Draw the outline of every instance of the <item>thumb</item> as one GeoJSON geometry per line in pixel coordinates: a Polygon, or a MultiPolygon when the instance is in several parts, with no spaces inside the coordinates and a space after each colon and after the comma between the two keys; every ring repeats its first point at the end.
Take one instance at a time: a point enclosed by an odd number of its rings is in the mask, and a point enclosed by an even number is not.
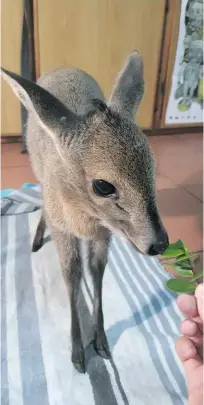
{"type": "Polygon", "coordinates": [[[203,283],[198,285],[195,292],[195,296],[197,300],[197,306],[199,314],[199,315],[203,322],[204,314],[204,307],[203,309],[204,301],[204,288],[203,283]]]}

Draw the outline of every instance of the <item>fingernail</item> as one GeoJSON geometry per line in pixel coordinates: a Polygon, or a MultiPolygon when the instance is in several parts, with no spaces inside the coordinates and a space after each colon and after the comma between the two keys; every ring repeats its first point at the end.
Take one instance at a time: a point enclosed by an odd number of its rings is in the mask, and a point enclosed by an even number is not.
{"type": "Polygon", "coordinates": [[[203,283],[202,283],[198,285],[195,292],[195,296],[198,298],[202,298],[203,300],[204,292],[203,283]]]}

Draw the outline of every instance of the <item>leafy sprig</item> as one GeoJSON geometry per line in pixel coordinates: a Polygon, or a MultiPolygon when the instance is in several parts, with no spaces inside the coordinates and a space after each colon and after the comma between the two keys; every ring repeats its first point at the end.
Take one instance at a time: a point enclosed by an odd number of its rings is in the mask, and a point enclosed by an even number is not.
{"type": "Polygon", "coordinates": [[[183,279],[176,278],[172,278],[168,280],[166,284],[167,288],[175,292],[180,293],[194,293],[197,286],[198,280],[199,278],[203,277],[204,272],[203,270],[195,274],[195,267],[200,261],[200,257],[197,252],[190,252],[185,244],[179,239],[176,243],[171,243],[166,250],[162,255],[161,263],[164,265],[171,265],[174,273],[179,277],[183,279]]]}

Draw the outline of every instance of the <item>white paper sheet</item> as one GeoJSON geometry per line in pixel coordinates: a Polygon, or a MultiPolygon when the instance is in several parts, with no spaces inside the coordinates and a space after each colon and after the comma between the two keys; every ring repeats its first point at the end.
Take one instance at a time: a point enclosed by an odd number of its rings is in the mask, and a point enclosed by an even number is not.
{"type": "Polygon", "coordinates": [[[170,95],[166,112],[165,124],[200,123],[203,121],[203,0],[182,0],[179,32],[176,55],[172,79],[170,95]]]}

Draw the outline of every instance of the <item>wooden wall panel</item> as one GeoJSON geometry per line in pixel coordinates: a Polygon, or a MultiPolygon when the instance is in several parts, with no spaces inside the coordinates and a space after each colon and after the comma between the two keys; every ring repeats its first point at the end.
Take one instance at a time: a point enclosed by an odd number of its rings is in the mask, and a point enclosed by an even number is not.
{"type": "Polygon", "coordinates": [[[165,0],[79,0],[49,0],[49,8],[47,0],[38,0],[38,8],[39,45],[39,64],[41,73],[63,66],[75,66],[85,70],[97,80],[108,98],[116,75],[128,53],[135,49],[140,51],[144,59],[144,72],[146,84],[145,96],[138,114],[138,123],[145,128],[151,128],[153,119],[154,105],[158,71],[165,7],[165,0]]]}
{"type": "MultiPolygon", "coordinates": [[[[9,70],[19,73],[20,71],[20,60],[21,38],[22,16],[22,0],[1,0],[1,46],[2,50],[1,57],[1,62],[2,66],[9,70]]],[[[2,79],[1,94],[1,131],[2,135],[19,135],[21,131],[20,103],[8,85],[2,79]]]]}

